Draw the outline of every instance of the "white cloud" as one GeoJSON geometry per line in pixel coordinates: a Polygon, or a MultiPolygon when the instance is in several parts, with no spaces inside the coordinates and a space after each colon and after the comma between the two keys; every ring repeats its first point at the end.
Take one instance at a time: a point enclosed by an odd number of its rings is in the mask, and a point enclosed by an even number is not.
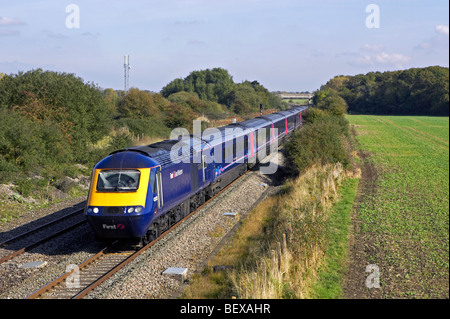
{"type": "Polygon", "coordinates": [[[409,56],[398,53],[388,53],[384,51],[384,46],[380,45],[374,45],[366,44],[360,48],[363,51],[365,51],[365,53],[356,57],[353,63],[357,65],[371,65],[369,66],[378,65],[393,65],[397,67],[401,67],[402,65],[410,60],[409,56]]]}
{"type": "Polygon", "coordinates": [[[17,25],[21,25],[25,24],[19,19],[15,18],[1,17],[0,15],[0,26],[8,26],[17,25]]]}
{"type": "Polygon", "coordinates": [[[19,31],[13,30],[0,30],[0,36],[9,36],[18,35],[20,34],[19,31]]]}
{"type": "Polygon", "coordinates": [[[385,48],[381,45],[374,45],[366,44],[361,48],[363,51],[372,52],[379,52],[383,50],[385,48]]]}
{"type": "Polygon", "coordinates": [[[421,43],[416,47],[414,48],[417,49],[415,48],[419,49],[429,49],[433,46],[432,45],[429,41],[425,41],[421,43]]]}
{"type": "Polygon", "coordinates": [[[449,33],[449,26],[447,25],[436,25],[435,28],[436,32],[443,35],[447,35],[448,37],[449,33]]]}
{"type": "Polygon", "coordinates": [[[364,56],[356,58],[355,63],[358,65],[373,65],[374,63],[370,55],[364,55],[364,56]]]}
{"type": "Polygon", "coordinates": [[[204,41],[197,39],[189,39],[187,42],[187,44],[194,45],[204,45],[205,43],[204,41]]]}
{"type": "Polygon", "coordinates": [[[42,30],[42,33],[46,34],[49,38],[58,39],[65,39],[69,38],[69,37],[65,35],[60,33],[56,33],[49,30],[42,30]]]}
{"type": "Polygon", "coordinates": [[[193,25],[203,24],[205,23],[204,20],[191,20],[187,21],[177,21],[176,20],[175,25],[184,25],[182,26],[193,25]]]}
{"type": "Polygon", "coordinates": [[[401,68],[405,63],[409,62],[411,58],[409,56],[398,53],[394,53],[390,54],[383,51],[376,53],[363,55],[358,57],[354,60],[354,64],[359,65],[392,65],[396,67],[401,68]]]}
{"type": "Polygon", "coordinates": [[[411,57],[401,54],[397,53],[389,54],[385,52],[381,52],[375,56],[375,61],[381,64],[389,64],[400,65],[409,61],[411,57]]]}
{"type": "Polygon", "coordinates": [[[435,53],[439,51],[444,52],[448,52],[449,30],[449,26],[445,25],[435,25],[435,32],[438,33],[429,38],[423,40],[421,43],[414,47],[414,50],[424,50],[429,53],[435,53]]]}

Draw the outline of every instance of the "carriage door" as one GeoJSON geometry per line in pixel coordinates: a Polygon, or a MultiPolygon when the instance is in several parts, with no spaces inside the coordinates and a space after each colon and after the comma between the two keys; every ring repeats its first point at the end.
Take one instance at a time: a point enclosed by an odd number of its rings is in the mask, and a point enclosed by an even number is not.
{"type": "Polygon", "coordinates": [[[203,182],[207,181],[206,180],[206,170],[207,166],[206,159],[206,155],[202,155],[202,161],[201,166],[202,168],[203,182]]]}
{"type": "Polygon", "coordinates": [[[156,190],[157,198],[158,208],[161,208],[162,207],[164,202],[163,200],[163,196],[162,181],[161,168],[159,167],[157,168],[156,169],[156,190]]]}
{"type": "Polygon", "coordinates": [[[193,162],[193,163],[190,164],[191,168],[191,192],[196,192],[198,188],[198,164],[193,162]]]}

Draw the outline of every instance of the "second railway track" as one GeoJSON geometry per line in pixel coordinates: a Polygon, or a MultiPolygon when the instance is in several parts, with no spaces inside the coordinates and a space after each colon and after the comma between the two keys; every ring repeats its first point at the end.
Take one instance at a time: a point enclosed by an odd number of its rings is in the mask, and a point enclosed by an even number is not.
{"type": "Polygon", "coordinates": [[[3,249],[0,253],[0,264],[4,263],[44,243],[81,225],[87,224],[83,214],[83,209],[81,209],[56,219],[13,237],[0,243],[0,249],[3,249]]]}
{"type": "Polygon", "coordinates": [[[48,284],[29,295],[26,299],[80,299],[84,297],[109,278],[140,255],[153,246],[171,232],[181,225],[187,220],[222,195],[228,189],[234,185],[241,183],[243,179],[247,178],[251,171],[248,172],[233,182],[212,199],[185,217],[156,239],[140,249],[135,249],[131,243],[117,241],[102,250],[101,251],[48,284]]]}
{"type": "MultiPolygon", "coordinates": [[[[2,294],[0,284],[0,298],[23,298],[27,296],[34,298],[169,298],[180,284],[170,279],[162,278],[161,273],[168,267],[180,265],[188,267],[190,272],[195,271],[214,249],[228,231],[236,224],[236,220],[231,221],[230,217],[222,217],[223,212],[230,211],[236,211],[241,215],[245,214],[262,194],[267,192],[271,180],[255,171],[249,173],[232,184],[225,190],[186,218],[149,245],[152,249],[143,249],[139,251],[131,247],[109,247],[94,258],[94,248],[100,250],[101,246],[93,243],[93,236],[88,226],[78,232],[83,236],[77,239],[75,234],[70,240],[70,245],[79,244],[80,248],[71,248],[67,256],[52,263],[50,256],[45,257],[49,260],[49,264],[41,269],[27,270],[32,274],[16,287],[10,288],[2,294]],[[68,290],[65,279],[72,280],[71,273],[64,271],[69,264],[78,265],[80,282],[72,282],[68,290]],[[54,281],[56,277],[60,278],[54,281]]],[[[8,265],[18,265],[18,261],[4,263],[8,265]]],[[[23,276],[19,274],[6,273],[6,276],[23,276]]],[[[4,275],[0,266],[0,275],[4,275]]]]}
{"type": "MultiPolygon", "coordinates": [[[[258,194],[266,193],[268,189],[262,181],[269,181],[255,171],[250,171],[231,184],[215,197],[180,221],[158,238],[141,249],[137,250],[129,246],[125,246],[119,242],[103,250],[77,266],[74,270],[70,271],[28,296],[28,298],[49,298],[53,299],[66,298],[74,299],[85,298],[105,298],[95,289],[105,282],[114,282],[113,276],[125,267],[134,268],[129,264],[141,255],[148,254],[158,254],[162,247],[166,249],[171,246],[176,246],[172,243],[180,241],[181,234],[188,234],[195,237],[195,233],[200,229],[196,224],[200,220],[217,206],[221,207],[223,201],[238,202],[233,196],[238,194],[242,196],[249,189],[240,189],[250,187],[250,184],[259,189],[258,194]]],[[[221,216],[221,220],[228,219],[227,226],[216,226],[208,232],[202,232],[211,240],[207,248],[202,247],[202,254],[195,252],[193,257],[189,255],[189,251],[185,249],[181,255],[175,252],[179,257],[184,257],[197,263],[196,268],[205,259],[226,232],[225,227],[230,229],[236,222],[229,222],[229,218],[221,216]],[[223,234],[219,235],[212,233],[218,230],[223,234]],[[198,261],[194,258],[203,255],[198,261]]],[[[153,276],[153,280],[159,280],[164,268],[152,267],[153,271],[158,271],[158,275],[153,276]]],[[[170,263],[171,256],[162,254],[163,256],[149,259],[155,261],[165,259],[170,263]]],[[[239,201],[248,205],[254,201],[244,196],[239,201]]],[[[186,239],[185,242],[195,242],[195,239],[186,239]]],[[[161,297],[169,297],[173,290],[161,297]]],[[[160,296],[151,296],[147,294],[146,297],[154,298],[160,296]]],[[[239,213],[243,213],[249,208],[245,208],[239,213]]],[[[205,240],[196,238],[200,243],[205,240]]],[[[251,192],[246,193],[250,196],[251,192]]]]}

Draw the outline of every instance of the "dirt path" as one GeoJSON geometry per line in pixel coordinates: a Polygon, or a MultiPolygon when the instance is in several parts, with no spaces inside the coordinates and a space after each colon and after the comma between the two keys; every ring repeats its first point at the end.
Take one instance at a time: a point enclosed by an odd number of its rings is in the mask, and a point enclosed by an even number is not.
{"type": "MultiPolygon", "coordinates": [[[[369,154],[362,151],[358,151],[358,157],[360,158],[361,178],[358,188],[357,194],[357,198],[354,205],[352,216],[352,223],[350,231],[347,271],[343,284],[343,297],[346,299],[365,299],[382,298],[381,290],[374,287],[375,281],[370,281],[369,286],[374,286],[369,289],[366,284],[366,280],[369,275],[374,275],[374,269],[371,265],[370,258],[376,248],[373,244],[374,240],[373,235],[361,231],[361,222],[358,217],[358,209],[359,203],[368,202],[366,198],[373,198],[377,191],[376,182],[377,184],[378,174],[375,165],[370,159],[369,154]],[[370,272],[366,272],[369,265],[370,272]]],[[[353,129],[353,135],[356,133],[353,129]]]]}

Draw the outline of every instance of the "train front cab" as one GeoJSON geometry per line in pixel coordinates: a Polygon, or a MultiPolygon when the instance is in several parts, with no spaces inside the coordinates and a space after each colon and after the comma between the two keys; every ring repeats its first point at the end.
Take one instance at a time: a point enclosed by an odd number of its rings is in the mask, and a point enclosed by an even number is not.
{"type": "Polygon", "coordinates": [[[101,168],[101,165],[97,165],[93,172],[92,182],[85,213],[88,221],[94,231],[95,235],[98,240],[104,240],[122,238],[141,238],[145,235],[153,220],[157,211],[163,204],[163,197],[159,193],[162,188],[161,181],[161,166],[133,168],[101,168]]]}

